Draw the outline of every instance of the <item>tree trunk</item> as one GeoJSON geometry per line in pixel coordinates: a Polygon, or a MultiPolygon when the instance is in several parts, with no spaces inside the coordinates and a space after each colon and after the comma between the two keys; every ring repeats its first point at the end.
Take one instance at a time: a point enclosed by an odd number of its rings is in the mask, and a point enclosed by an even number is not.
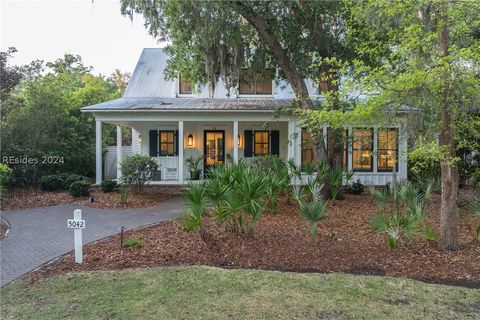
{"type": "Polygon", "coordinates": [[[276,61],[282,70],[291,86],[301,107],[304,109],[310,108],[312,104],[303,76],[292,64],[286,52],[269,26],[262,18],[262,17],[253,11],[253,9],[243,3],[243,1],[236,1],[234,4],[238,10],[239,14],[243,16],[257,31],[260,37],[266,42],[276,61]]]}
{"type": "MultiPolygon", "coordinates": [[[[455,159],[455,148],[454,133],[452,125],[452,110],[450,104],[450,72],[447,67],[445,73],[441,104],[441,112],[442,128],[440,136],[440,146],[444,148],[445,156],[441,164],[441,207],[440,230],[440,236],[439,247],[445,250],[458,250],[458,227],[457,204],[458,182],[458,168],[455,159]]],[[[441,6],[439,20],[439,43],[442,56],[446,57],[449,53],[449,42],[447,4],[441,6]]]]}

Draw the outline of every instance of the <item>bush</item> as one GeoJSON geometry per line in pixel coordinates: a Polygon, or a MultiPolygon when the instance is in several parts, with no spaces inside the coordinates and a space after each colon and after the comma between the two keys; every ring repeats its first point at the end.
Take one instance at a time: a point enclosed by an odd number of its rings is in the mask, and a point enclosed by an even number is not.
{"type": "Polygon", "coordinates": [[[9,167],[4,164],[0,163],[0,197],[4,195],[3,194],[6,189],[7,188],[5,188],[9,179],[9,177],[12,171],[9,167]]]}
{"type": "Polygon", "coordinates": [[[119,185],[119,202],[122,204],[127,204],[128,202],[128,198],[131,191],[131,185],[127,184],[123,184],[119,185]]]}
{"type": "Polygon", "coordinates": [[[80,181],[85,181],[90,182],[90,179],[87,177],[76,174],[65,174],[64,177],[63,183],[63,187],[65,190],[69,190],[70,186],[73,182],[80,181]]]}
{"type": "Polygon", "coordinates": [[[146,155],[138,154],[131,156],[124,159],[121,164],[122,179],[122,183],[134,186],[138,192],[141,192],[146,181],[148,181],[153,179],[158,169],[158,164],[150,157],[146,155]]]}
{"type": "Polygon", "coordinates": [[[141,248],[143,245],[141,241],[141,240],[134,238],[128,238],[123,242],[122,246],[126,248],[135,249],[141,248]]]}
{"type": "Polygon", "coordinates": [[[69,194],[74,197],[88,197],[90,194],[90,184],[89,182],[84,180],[79,180],[81,181],[76,181],[71,184],[69,188],[69,194]]]}
{"type": "Polygon", "coordinates": [[[361,180],[357,180],[357,181],[347,185],[346,187],[346,191],[352,194],[357,195],[359,195],[364,192],[363,191],[365,186],[359,181],[361,180]]]}
{"type": "Polygon", "coordinates": [[[118,185],[116,181],[110,180],[103,180],[100,185],[101,189],[104,193],[113,192],[116,188],[117,190],[118,185]]]}
{"type": "Polygon", "coordinates": [[[63,188],[63,184],[64,182],[61,176],[56,174],[52,174],[54,175],[49,175],[43,176],[40,180],[41,190],[46,191],[55,191],[63,188]]]}
{"type": "Polygon", "coordinates": [[[471,179],[474,186],[479,192],[480,190],[480,168],[477,168],[472,175],[471,179]]]}
{"type": "Polygon", "coordinates": [[[443,156],[440,148],[437,143],[430,143],[417,146],[415,150],[411,151],[408,155],[409,180],[420,183],[434,179],[438,179],[440,176],[440,163],[443,156]]]}

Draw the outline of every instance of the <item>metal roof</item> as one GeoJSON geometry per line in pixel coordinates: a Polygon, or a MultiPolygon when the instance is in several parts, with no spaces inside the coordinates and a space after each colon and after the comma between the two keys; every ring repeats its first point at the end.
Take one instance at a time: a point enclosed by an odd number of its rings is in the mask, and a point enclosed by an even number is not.
{"type": "Polygon", "coordinates": [[[294,101],[291,99],[256,98],[220,99],[198,98],[124,98],[126,97],[108,101],[82,108],[82,111],[132,111],[136,110],[143,111],[187,111],[204,110],[208,111],[223,110],[236,110],[240,111],[245,110],[272,111],[282,107],[288,106],[294,101]]]}

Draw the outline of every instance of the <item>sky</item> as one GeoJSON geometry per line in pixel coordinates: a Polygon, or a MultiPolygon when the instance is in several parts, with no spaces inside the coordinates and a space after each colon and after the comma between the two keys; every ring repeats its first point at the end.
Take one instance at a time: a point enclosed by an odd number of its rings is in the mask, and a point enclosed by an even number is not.
{"type": "Polygon", "coordinates": [[[122,16],[120,12],[120,0],[89,0],[0,0],[0,48],[3,52],[9,47],[16,47],[18,51],[12,60],[12,64],[23,65],[37,59],[52,61],[68,53],[81,55],[85,65],[92,66],[94,73],[109,75],[116,69],[126,72],[132,72],[143,48],[160,47],[156,40],[150,36],[143,25],[144,21],[141,15],[134,16],[133,23],[129,17],[122,16]]]}

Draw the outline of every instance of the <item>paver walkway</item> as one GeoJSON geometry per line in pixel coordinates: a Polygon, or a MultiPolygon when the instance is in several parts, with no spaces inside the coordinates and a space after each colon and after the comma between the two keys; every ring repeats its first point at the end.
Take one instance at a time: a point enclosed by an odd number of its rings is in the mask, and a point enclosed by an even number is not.
{"type": "Polygon", "coordinates": [[[159,205],[147,208],[116,210],[99,209],[71,204],[53,206],[44,208],[22,209],[2,212],[1,217],[10,223],[10,231],[4,240],[0,240],[0,283],[2,287],[13,280],[51,260],[74,249],[73,230],[67,228],[67,219],[73,218],[73,210],[82,208],[82,217],[85,221],[86,227],[83,231],[83,240],[84,244],[118,233],[123,225],[127,230],[167,220],[181,216],[184,210],[184,200],[180,197],[174,197],[159,205]]]}

